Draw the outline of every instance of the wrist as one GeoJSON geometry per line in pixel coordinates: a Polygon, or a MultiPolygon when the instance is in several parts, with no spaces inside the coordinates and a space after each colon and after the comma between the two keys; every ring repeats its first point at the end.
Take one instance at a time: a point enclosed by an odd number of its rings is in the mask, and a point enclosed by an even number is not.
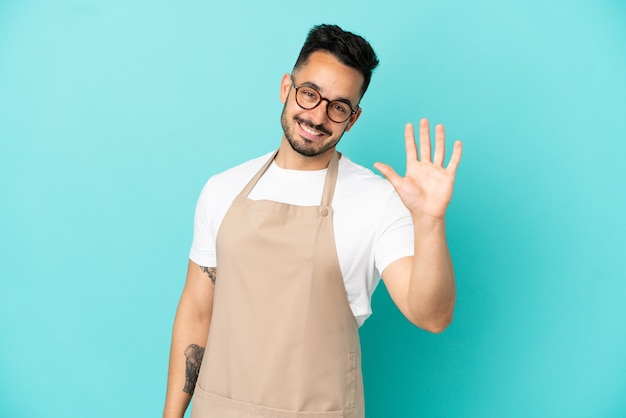
{"type": "Polygon", "coordinates": [[[411,213],[413,223],[416,229],[423,230],[432,230],[445,229],[445,217],[436,217],[425,214],[421,212],[417,213],[411,213]]]}

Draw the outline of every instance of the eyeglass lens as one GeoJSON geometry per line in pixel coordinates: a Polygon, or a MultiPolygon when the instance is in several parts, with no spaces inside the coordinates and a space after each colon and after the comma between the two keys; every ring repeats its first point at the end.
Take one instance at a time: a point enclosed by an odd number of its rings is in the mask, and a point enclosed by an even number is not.
{"type": "MultiPolygon", "coordinates": [[[[303,108],[309,110],[314,108],[319,105],[322,100],[321,96],[315,89],[307,87],[298,87],[296,93],[297,104],[303,108]]],[[[339,123],[345,122],[351,115],[352,111],[348,105],[344,102],[335,100],[328,103],[327,114],[332,121],[339,123]]]]}

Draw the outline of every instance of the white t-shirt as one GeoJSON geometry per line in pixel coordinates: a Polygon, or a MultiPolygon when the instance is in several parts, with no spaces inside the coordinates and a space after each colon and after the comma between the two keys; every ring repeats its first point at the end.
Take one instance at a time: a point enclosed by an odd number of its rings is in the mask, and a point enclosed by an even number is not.
{"type": "MultiPolygon", "coordinates": [[[[334,235],[340,267],[352,311],[360,326],[371,313],[371,297],[380,279],[380,272],[396,260],[413,254],[413,226],[410,214],[389,182],[343,156],[339,160],[337,183],[332,203],[334,235]]],[[[189,259],[202,266],[216,266],[216,256],[215,241],[221,222],[234,199],[272,154],[268,153],[211,177],[203,188],[196,207],[193,241],[189,259]]],[[[273,162],[248,196],[252,200],[270,200],[300,206],[316,206],[320,205],[327,169],[315,171],[288,170],[280,168],[273,162]]]]}

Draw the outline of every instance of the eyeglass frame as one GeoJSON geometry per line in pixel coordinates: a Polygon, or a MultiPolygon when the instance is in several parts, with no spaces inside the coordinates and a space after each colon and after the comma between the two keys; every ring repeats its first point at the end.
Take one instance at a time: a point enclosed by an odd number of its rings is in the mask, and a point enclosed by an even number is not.
{"type": "Polygon", "coordinates": [[[292,87],[295,89],[295,93],[294,98],[298,106],[305,110],[311,110],[316,108],[323,102],[321,101],[326,101],[328,104],[326,108],[326,113],[328,117],[332,122],[339,123],[344,123],[350,119],[354,115],[358,112],[360,108],[359,104],[356,105],[356,109],[353,109],[350,103],[345,100],[338,99],[334,100],[331,100],[324,97],[322,95],[318,90],[312,87],[308,86],[298,86],[296,85],[292,74],[290,74],[290,79],[292,87]],[[301,105],[298,101],[297,97],[298,89],[302,87],[314,90],[318,94],[320,99],[317,104],[310,108],[306,108],[301,105]],[[331,117],[329,112],[330,108],[330,104],[333,102],[339,102],[348,106],[351,112],[346,119],[340,122],[336,121],[331,117]]]}

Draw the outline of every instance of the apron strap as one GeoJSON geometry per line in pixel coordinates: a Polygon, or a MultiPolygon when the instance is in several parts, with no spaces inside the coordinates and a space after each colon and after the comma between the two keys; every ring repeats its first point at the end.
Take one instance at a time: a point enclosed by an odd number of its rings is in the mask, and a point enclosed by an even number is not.
{"type": "Polygon", "coordinates": [[[336,151],[333,154],[329,163],[328,170],[326,175],[324,187],[322,195],[321,206],[324,207],[330,207],[332,203],[333,198],[338,174],[338,163],[339,157],[336,151]]]}
{"type": "Polygon", "coordinates": [[[246,185],[239,195],[245,197],[247,197],[254,187],[258,181],[269,167],[273,161],[275,157],[279,150],[276,150],[264,164],[261,168],[246,185]]]}
{"type": "MultiPolygon", "coordinates": [[[[338,164],[339,156],[336,150],[331,157],[325,179],[321,202],[321,207],[330,207],[333,199],[338,172],[338,164]]],[[[239,195],[243,197],[247,197],[258,181],[269,167],[273,161],[278,151],[277,149],[264,164],[251,180],[247,184],[240,193],[239,195]]]]}

